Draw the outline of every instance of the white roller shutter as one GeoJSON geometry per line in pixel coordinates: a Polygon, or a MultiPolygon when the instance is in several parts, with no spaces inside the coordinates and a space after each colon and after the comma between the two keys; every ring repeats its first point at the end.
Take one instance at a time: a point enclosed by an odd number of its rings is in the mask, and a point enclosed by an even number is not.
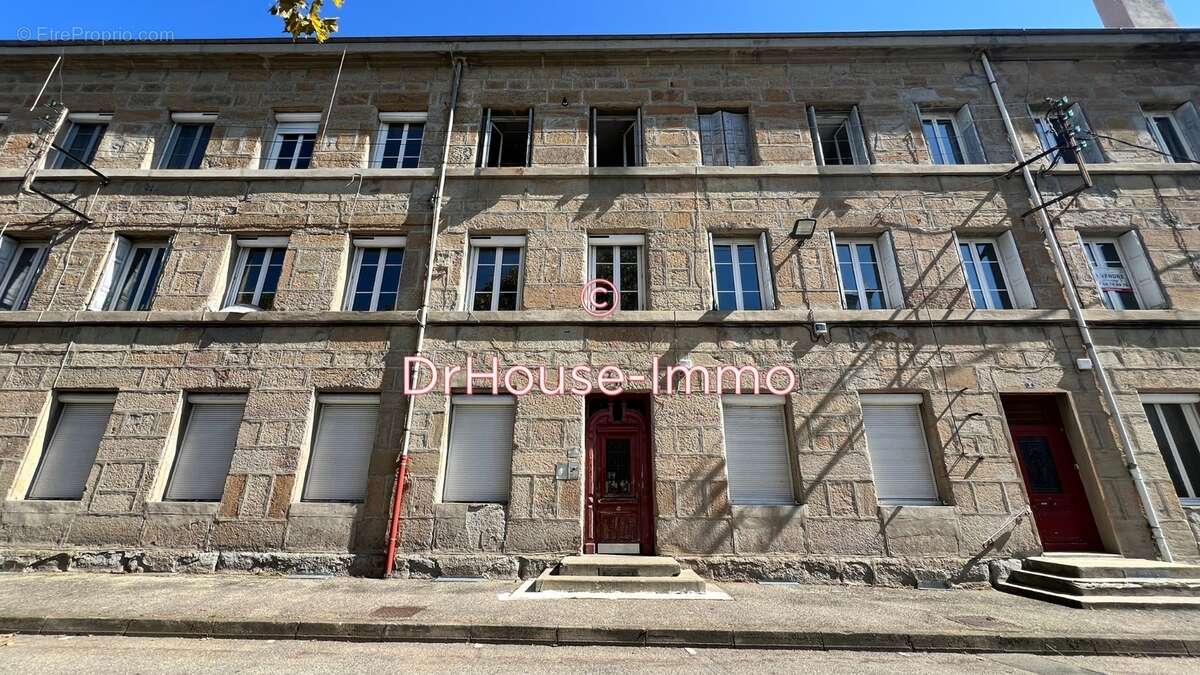
{"type": "Polygon", "coordinates": [[[309,463],[303,497],[304,501],[341,502],[361,502],[365,498],[370,457],[374,449],[377,427],[379,396],[331,396],[322,398],[316,433],[309,463]]]}
{"type": "Polygon", "coordinates": [[[1118,243],[1123,260],[1129,274],[1136,288],[1138,298],[1146,309],[1158,309],[1167,307],[1166,299],[1157,281],[1141,240],[1136,230],[1131,230],[1118,237],[1118,243]]]}
{"type": "Polygon", "coordinates": [[[184,501],[221,501],[245,406],[245,399],[240,397],[195,396],[189,398],[191,409],[165,496],[165,500],[184,501]]]}
{"type": "Polygon", "coordinates": [[[782,399],[775,397],[751,397],[755,399],[768,399],[766,403],[726,396],[723,407],[725,448],[730,502],[734,504],[792,504],[796,502],[792,484],[786,428],[784,422],[784,408],[782,399]]]}
{"type": "Polygon", "coordinates": [[[885,505],[938,505],[939,501],[919,406],[911,396],[872,396],[862,395],[864,424],[870,460],[879,503],[885,505]]]}
{"type": "Polygon", "coordinates": [[[60,410],[57,421],[28,495],[28,499],[77,500],[82,498],[88,476],[95,461],[99,444],[105,432],[112,410],[114,398],[110,396],[99,397],[79,395],[59,397],[60,410]]]}
{"type": "Polygon", "coordinates": [[[443,502],[508,503],[511,484],[513,437],[515,418],[515,404],[510,396],[460,396],[454,398],[450,436],[443,493],[443,502]]]}

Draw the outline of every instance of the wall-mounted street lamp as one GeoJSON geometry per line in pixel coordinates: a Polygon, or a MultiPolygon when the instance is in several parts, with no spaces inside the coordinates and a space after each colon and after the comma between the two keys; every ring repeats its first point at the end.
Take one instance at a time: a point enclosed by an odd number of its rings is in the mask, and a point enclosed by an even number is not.
{"type": "Polygon", "coordinates": [[[788,237],[798,240],[801,245],[813,236],[817,223],[817,219],[810,217],[798,218],[795,222],[792,230],[788,237]]]}

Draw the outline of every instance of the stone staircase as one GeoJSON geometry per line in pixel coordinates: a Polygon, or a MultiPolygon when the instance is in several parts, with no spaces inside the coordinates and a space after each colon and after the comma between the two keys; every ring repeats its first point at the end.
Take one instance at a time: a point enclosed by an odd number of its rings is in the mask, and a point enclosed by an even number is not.
{"type": "Polygon", "coordinates": [[[671,557],[649,556],[607,555],[588,555],[570,556],[563,559],[556,569],[544,571],[535,581],[531,591],[538,592],[551,591],[569,593],[704,593],[707,583],[692,570],[683,568],[671,557]]]}
{"type": "Polygon", "coordinates": [[[1023,560],[1021,569],[1013,571],[1007,580],[995,583],[996,588],[1005,592],[1076,608],[1200,608],[1200,566],[1139,559],[1129,559],[1113,555],[1056,556],[1033,557],[1023,560]]]}

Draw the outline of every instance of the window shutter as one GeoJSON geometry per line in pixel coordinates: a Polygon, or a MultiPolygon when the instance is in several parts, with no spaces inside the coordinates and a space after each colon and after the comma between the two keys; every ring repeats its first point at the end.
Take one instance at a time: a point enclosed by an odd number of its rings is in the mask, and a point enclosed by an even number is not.
{"type": "Polygon", "coordinates": [[[832,257],[833,272],[837,285],[839,293],[839,301],[841,309],[846,309],[846,292],[841,273],[841,269],[838,258],[836,234],[831,230],[829,233],[830,246],[830,250],[832,257]]]}
{"type": "Polygon", "coordinates": [[[858,106],[852,106],[850,113],[850,137],[854,161],[856,165],[867,165],[871,164],[871,160],[866,139],[865,129],[862,122],[858,106]]]}
{"type": "Polygon", "coordinates": [[[635,153],[635,166],[639,167],[644,165],[644,148],[645,144],[644,127],[642,109],[639,107],[636,112],[636,130],[635,153]]]}
{"type": "Polygon", "coordinates": [[[714,311],[718,309],[718,290],[715,266],[715,246],[713,234],[709,231],[708,236],[708,248],[710,264],[709,266],[710,272],[711,298],[711,307],[714,311]]]}
{"type": "Polygon", "coordinates": [[[1078,142],[1086,144],[1082,151],[1082,155],[1087,163],[1093,164],[1104,163],[1106,160],[1097,140],[1092,135],[1092,130],[1081,106],[1077,103],[1072,105],[1074,125],[1078,127],[1080,131],[1078,142]]]}
{"type": "Polygon", "coordinates": [[[337,397],[322,397],[318,426],[308,467],[303,499],[307,501],[334,501],[361,502],[365,498],[369,465],[375,444],[379,403],[379,396],[341,396],[337,397]]]}
{"type": "Polygon", "coordinates": [[[12,237],[4,236],[0,236],[0,281],[6,276],[9,266],[13,262],[18,243],[12,237]]]}
{"type": "Polygon", "coordinates": [[[784,422],[784,408],[780,399],[779,404],[767,405],[724,404],[723,409],[727,472],[730,503],[735,504],[791,504],[796,502],[792,484],[786,428],[784,422]]]}
{"type": "Polygon", "coordinates": [[[713,166],[726,164],[726,157],[721,116],[720,112],[699,115],[700,139],[703,165],[713,166]]]}
{"type": "Polygon", "coordinates": [[[118,281],[116,277],[123,272],[131,249],[131,242],[125,237],[116,234],[108,257],[97,285],[89,310],[96,311],[102,311],[111,305],[110,297],[113,284],[118,281]]]}
{"type": "Polygon", "coordinates": [[[1142,305],[1148,309],[1158,309],[1167,307],[1166,299],[1158,284],[1142,243],[1136,230],[1132,230],[1118,237],[1118,242],[1124,262],[1131,277],[1142,305]]]}
{"type": "Polygon", "coordinates": [[[525,167],[532,167],[532,152],[534,141],[533,133],[534,129],[534,109],[530,108],[528,111],[526,135],[526,150],[525,167]]]}
{"type": "Polygon", "coordinates": [[[761,281],[761,296],[763,309],[776,309],[776,302],[773,281],[773,266],[770,254],[769,240],[767,232],[760,232],[757,242],[759,274],[761,281]]]}
{"type": "Polygon", "coordinates": [[[997,248],[1010,286],[1009,290],[1015,307],[1025,309],[1031,309],[1037,306],[1012,232],[1009,230],[1002,233],[997,239],[997,248]]]}
{"type": "Polygon", "coordinates": [[[879,503],[885,505],[935,505],[940,503],[932,471],[932,466],[919,411],[919,404],[907,403],[909,397],[896,397],[895,403],[879,398],[863,396],[863,415],[869,455],[879,503]]]}
{"type": "Polygon", "coordinates": [[[1200,117],[1194,104],[1190,101],[1177,108],[1174,115],[1189,148],[1190,160],[1200,160],[1197,155],[1200,154],[1200,117]]]}
{"type": "Polygon", "coordinates": [[[50,442],[47,446],[28,495],[28,499],[78,500],[82,498],[88,476],[93,465],[112,410],[114,399],[110,397],[80,396],[76,397],[63,396],[58,399],[61,407],[50,442]]]}
{"type": "Polygon", "coordinates": [[[814,151],[816,164],[819,166],[824,166],[822,142],[821,141],[815,106],[807,106],[807,116],[811,139],[814,151]]]}
{"type": "Polygon", "coordinates": [[[494,397],[472,398],[463,397],[454,403],[443,495],[444,502],[508,503],[511,484],[513,437],[515,418],[515,405],[510,397],[494,397]]]}
{"type": "Polygon", "coordinates": [[[751,164],[750,158],[749,125],[748,114],[724,112],[723,117],[725,144],[728,166],[747,166],[751,164]]]}
{"type": "Polygon", "coordinates": [[[981,164],[987,162],[978,132],[968,105],[964,105],[955,114],[956,121],[961,137],[959,141],[966,158],[966,162],[972,164],[981,164]]]}
{"type": "Polygon", "coordinates": [[[231,462],[245,405],[244,399],[225,397],[190,397],[191,408],[183,438],[178,451],[165,499],[181,501],[220,501],[231,462]]]}
{"type": "Polygon", "coordinates": [[[898,309],[905,307],[903,290],[896,259],[894,242],[890,231],[886,231],[879,237],[877,246],[880,264],[889,305],[889,309],[898,309]]]}
{"type": "Polygon", "coordinates": [[[597,167],[597,160],[596,156],[597,150],[597,140],[596,136],[597,130],[597,113],[596,108],[591,108],[589,112],[589,166],[593,167],[597,167]]]}

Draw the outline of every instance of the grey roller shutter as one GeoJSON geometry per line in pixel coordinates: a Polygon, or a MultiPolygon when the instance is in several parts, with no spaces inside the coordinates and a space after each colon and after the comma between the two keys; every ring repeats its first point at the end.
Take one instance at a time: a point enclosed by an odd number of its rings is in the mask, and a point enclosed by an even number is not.
{"type": "Polygon", "coordinates": [[[869,455],[879,503],[886,505],[937,505],[939,501],[919,406],[919,396],[864,396],[862,407],[869,455]]]}
{"type": "Polygon", "coordinates": [[[513,429],[515,421],[515,406],[511,397],[456,397],[453,407],[449,446],[443,492],[443,502],[508,503],[511,484],[513,429]]]}
{"type": "Polygon", "coordinates": [[[231,462],[245,405],[244,397],[190,397],[191,408],[165,496],[165,500],[186,501],[220,501],[231,462]]]}
{"type": "Polygon", "coordinates": [[[750,405],[727,401],[723,405],[726,458],[730,502],[734,504],[794,504],[795,500],[792,483],[786,428],[784,422],[784,407],[782,403],[770,405],[754,404],[750,405]]]}
{"type": "Polygon", "coordinates": [[[51,437],[28,495],[28,499],[73,500],[81,499],[102,438],[112,411],[114,397],[74,396],[64,396],[59,398],[61,408],[51,437]]]}
{"type": "Polygon", "coordinates": [[[378,418],[379,400],[377,396],[338,396],[322,398],[316,433],[308,468],[303,499],[307,501],[334,501],[361,502],[365,498],[370,457],[374,449],[378,418]]]}

